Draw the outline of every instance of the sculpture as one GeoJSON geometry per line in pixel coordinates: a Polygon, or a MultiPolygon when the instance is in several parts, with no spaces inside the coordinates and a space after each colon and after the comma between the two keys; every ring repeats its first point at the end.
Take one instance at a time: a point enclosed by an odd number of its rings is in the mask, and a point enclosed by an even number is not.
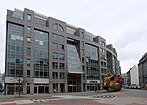
{"type": "Polygon", "coordinates": [[[111,92],[120,91],[122,87],[122,85],[124,81],[124,79],[122,78],[123,77],[117,74],[114,74],[113,76],[113,74],[109,72],[105,78],[104,83],[104,84],[103,88],[109,92],[111,92]]]}

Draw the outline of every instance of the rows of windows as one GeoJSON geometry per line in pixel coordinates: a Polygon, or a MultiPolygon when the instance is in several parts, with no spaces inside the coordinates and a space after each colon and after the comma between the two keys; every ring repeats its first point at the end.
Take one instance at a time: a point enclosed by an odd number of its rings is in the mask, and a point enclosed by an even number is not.
{"type": "Polygon", "coordinates": [[[8,23],[8,31],[9,33],[13,33],[17,34],[18,33],[22,33],[23,36],[24,31],[24,27],[23,26],[11,23],[8,23]]]}
{"type": "Polygon", "coordinates": [[[11,45],[8,45],[8,51],[10,51],[19,53],[23,53],[23,47],[18,45],[13,45],[15,44],[11,45]]]}
{"type": "Polygon", "coordinates": [[[35,29],[34,30],[35,35],[41,36],[48,37],[48,32],[43,31],[35,29]]]}
{"type": "Polygon", "coordinates": [[[99,79],[99,75],[89,74],[87,76],[88,81],[89,80],[98,80],[99,79]]]}
{"type": "Polygon", "coordinates": [[[52,45],[52,49],[55,50],[64,50],[64,45],[55,43],[53,41],[52,45]]]}
{"type": "Polygon", "coordinates": [[[65,79],[65,73],[61,72],[58,74],[58,72],[53,72],[52,74],[52,78],[55,79],[65,79]]]}
{"type": "Polygon", "coordinates": [[[68,70],[72,72],[82,72],[82,69],[80,60],[79,55],[77,51],[76,46],[72,45],[69,45],[68,43],[67,48],[67,58],[68,66],[68,70]]]}
{"type": "Polygon", "coordinates": [[[97,60],[98,60],[98,48],[87,44],[85,45],[86,49],[85,47],[86,51],[86,57],[90,57],[90,59],[97,60]]]}
{"type": "Polygon", "coordinates": [[[23,36],[13,34],[9,34],[9,39],[16,41],[23,41],[23,36]]]}
{"type": "Polygon", "coordinates": [[[18,24],[8,23],[8,38],[9,40],[7,46],[7,59],[6,57],[7,61],[6,72],[6,76],[15,77],[22,76],[23,70],[23,28],[24,30],[23,26],[17,25],[18,24]]]}
{"type": "Polygon", "coordinates": [[[34,31],[35,35],[34,39],[35,39],[34,55],[34,77],[37,78],[49,78],[49,72],[48,67],[49,69],[48,56],[48,39],[49,35],[48,37],[48,32],[46,32],[39,30],[35,29],[34,31]]]}
{"type": "Polygon", "coordinates": [[[34,18],[34,23],[42,26],[47,26],[47,20],[46,19],[42,19],[42,17],[36,16],[34,18]]]}
{"type": "Polygon", "coordinates": [[[65,38],[64,37],[63,35],[59,35],[55,33],[52,33],[52,38],[53,40],[58,41],[64,43],[65,38]]]}
{"type": "Polygon", "coordinates": [[[34,55],[35,57],[39,57],[48,58],[48,51],[45,49],[35,48],[34,51],[34,55]]]}
{"type": "Polygon", "coordinates": [[[65,60],[65,54],[61,53],[53,52],[52,55],[52,59],[54,59],[59,60],[57,59],[61,60],[65,60]]]}
{"type": "Polygon", "coordinates": [[[52,62],[52,69],[56,69],[65,70],[65,63],[52,62]]]}

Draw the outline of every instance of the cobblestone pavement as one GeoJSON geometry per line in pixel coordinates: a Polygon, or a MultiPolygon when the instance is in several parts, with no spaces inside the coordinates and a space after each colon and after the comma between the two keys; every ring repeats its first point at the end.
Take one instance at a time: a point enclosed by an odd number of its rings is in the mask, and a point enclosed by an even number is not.
{"type": "Polygon", "coordinates": [[[58,94],[60,93],[52,94],[33,95],[21,96],[22,97],[14,96],[0,96],[0,105],[48,105],[46,104],[51,105],[147,105],[147,96],[141,97],[132,96],[127,94],[123,91],[117,92],[112,92],[108,93],[103,91],[103,92],[96,93],[94,92],[87,92],[69,93],[58,94]]]}

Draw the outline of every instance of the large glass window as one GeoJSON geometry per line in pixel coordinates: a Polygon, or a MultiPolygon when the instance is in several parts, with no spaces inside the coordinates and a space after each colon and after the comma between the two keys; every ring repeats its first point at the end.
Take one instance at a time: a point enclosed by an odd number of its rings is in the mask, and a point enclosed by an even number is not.
{"type": "Polygon", "coordinates": [[[69,71],[75,73],[73,72],[77,72],[82,73],[82,70],[80,58],[76,48],[77,47],[73,45],[69,45],[68,43],[67,48],[67,55],[68,69],[69,71]]]}
{"type": "Polygon", "coordinates": [[[86,44],[85,46],[86,48],[86,57],[90,57],[90,59],[97,60],[98,60],[98,48],[97,47],[86,44]]]}
{"type": "Polygon", "coordinates": [[[6,65],[6,76],[11,77],[15,77],[13,78],[20,76],[22,77],[23,69],[23,39],[24,31],[24,27],[20,25],[12,23],[8,23],[8,30],[7,34],[9,42],[8,40],[7,45],[7,49],[8,47],[7,54],[7,58],[5,59],[8,59],[6,63],[7,67],[6,65]]]}
{"type": "Polygon", "coordinates": [[[48,32],[43,31],[36,29],[34,31],[35,36],[34,37],[35,41],[34,52],[34,75],[35,73],[34,77],[37,78],[49,78],[49,69],[48,71],[49,65],[48,60],[48,56],[50,56],[48,52],[49,51],[48,48],[48,32]]]}

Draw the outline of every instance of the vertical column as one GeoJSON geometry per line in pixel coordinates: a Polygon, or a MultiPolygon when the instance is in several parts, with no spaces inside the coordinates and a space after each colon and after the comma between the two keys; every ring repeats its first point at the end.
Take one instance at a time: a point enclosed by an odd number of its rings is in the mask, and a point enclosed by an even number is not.
{"type": "Polygon", "coordinates": [[[83,92],[83,75],[81,73],[81,92],[83,92]]]}
{"type": "Polygon", "coordinates": [[[34,83],[32,83],[34,82],[30,83],[30,94],[34,94],[34,83]]]}
{"type": "Polygon", "coordinates": [[[60,83],[56,84],[58,85],[58,93],[61,93],[60,83]]]}
{"type": "Polygon", "coordinates": [[[23,84],[23,94],[26,95],[27,93],[27,83],[23,83],[22,86],[23,84]]]}

